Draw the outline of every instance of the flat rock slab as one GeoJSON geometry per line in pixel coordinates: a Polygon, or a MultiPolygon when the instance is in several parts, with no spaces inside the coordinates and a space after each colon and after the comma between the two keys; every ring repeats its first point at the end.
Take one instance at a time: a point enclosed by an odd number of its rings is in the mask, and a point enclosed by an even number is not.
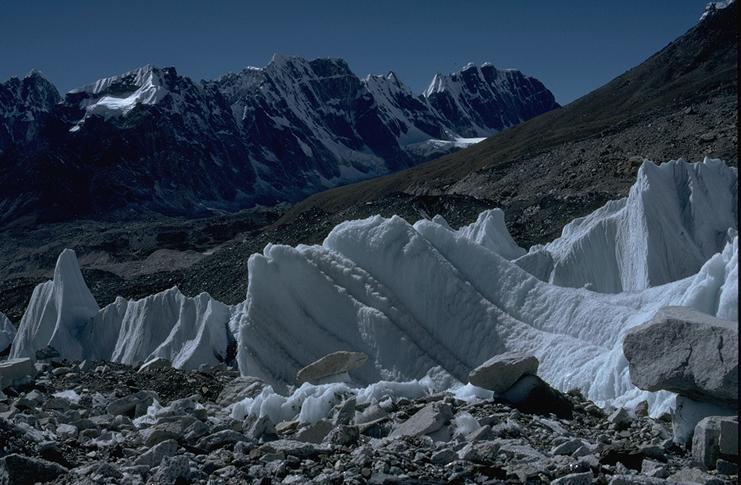
{"type": "Polygon", "coordinates": [[[0,385],[4,388],[24,384],[31,380],[36,374],[36,369],[33,362],[30,358],[16,358],[0,361],[0,385]]]}
{"type": "Polygon", "coordinates": [[[56,463],[37,458],[34,458],[16,454],[11,454],[0,459],[0,483],[4,484],[23,485],[31,485],[38,482],[43,483],[55,480],[59,476],[68,473],[67,469],[56,463]]]}
{"type": "Polygon", "coordinates": [[[425,435],[440,430],[453,416],[451,407],[444,403],[438,402],[434,402],[426,405],[405,421],[399,425],[391,432],[390,437],[417,436],[425,435]]]}
{"type": "Polygon", "coordinates": [[[629,331],[623,342],[623,352],[629,363],[630,376],[633,384],[642,389],[650,391],[665,390],[681,394],[696,400],[736,405],[738,400],[738,323],[719,319],[685,307],[664,307],[658,311],[652,320],[629,331]]]}
{"type": "Polygon", "coordinates": [[[362,352],[338,351],[326,355],[310,364],[298,371],[296,378],[298,384],[316,381],[340,374],[348,372],[361,366],[367,361],[368,355],[362,352]]]}
{"type": "Polygon", "coordinates": [[[488,360],[469,373],[469,382],[476,386],[493,391],[498,394],[502,394],[515,384],[525,374],[536,375],[538,369],[539,363],[536,357],[528,354],[516,352],[510,352],[498,355],[488,360]]]}

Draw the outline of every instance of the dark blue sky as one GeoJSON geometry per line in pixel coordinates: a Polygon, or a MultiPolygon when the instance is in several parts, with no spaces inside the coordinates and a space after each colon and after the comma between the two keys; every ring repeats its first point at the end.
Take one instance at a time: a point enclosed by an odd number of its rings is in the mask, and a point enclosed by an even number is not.
{"type": "Polygon", "coordinates": [[[542,80],[562,104],[581,96],[645,59],[695,24],[703,10],[705,0],[537,1],[383,1],[210,1],[100,1],[0,0],[0,80],[23,75],[33,68],[40,69],[63,92],[102,77],[123,72],[148,63],[163,66],[175,65],[179,72],[197,79],[210,79],[248,65],[265,66],[273,52],[309,57],[343,57],[358,76],[394,70],[415,92],[422,92],[436,72],[456,71],[468,62],[480,63],[488,61],[501,68],[517,68],[542,80]]]}

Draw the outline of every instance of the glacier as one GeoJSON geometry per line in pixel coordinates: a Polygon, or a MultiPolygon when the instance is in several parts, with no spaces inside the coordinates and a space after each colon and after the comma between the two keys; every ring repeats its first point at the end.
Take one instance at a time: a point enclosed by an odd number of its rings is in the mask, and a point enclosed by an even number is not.
{"type": "Polygon", "coordinates": [[[120,298],[100,310],[86,286],[73,251],[65,250],[59,257],[53,280],[37,286],[11,346],[11,357],[34,356],[35,351],[50,344],[66,358],[104,360],[136,365],[156,357],[168,358],[176,367],[197,368],[226,360],[229,343],[237,343],[237,363],[242,374],[260,377],[272,385],[261,398],[242,405],[235,413],[251,414],[264,412],[281,413],[282,406],[313,406],[302,419],[312,421],[332,400],[332,392],[348,392],[343,388],[302,386],[293,397],[280,396],[272,390],[289,390],[299,369],[330,352],[344,350],[367,352],[370,362],[351,372],[352,387],[356,396],[415,393],[442,385],[466,400],[488,395],[466,383],[469,370],[494,355],[507,351],[530,352],[540,359],[539,375],[559,390],[580,388],[588,398],[602,404],[631,405],[648,398],[654,416],[673,405],[673,394],[643,392],[631,385],[621,344],[627,330],[650,319],[664,305],[684,305],[724,319],[738,320],[737,173],[720,160],[698,162],[673,161],[658,165],[645,161],[627,198],[612,202],[565,227],[559,240],[525,251],[511,238],[499,208],[482,212],[474,223],[455,230],[440,216],[411,224],[398,216],[341,222],[320,245],[267,245],[261,254],[253,254],[248,261],[249,283],[245,301],[229,307],[204,293],[190,299],[175,288],[135,301],[120,298]]]}

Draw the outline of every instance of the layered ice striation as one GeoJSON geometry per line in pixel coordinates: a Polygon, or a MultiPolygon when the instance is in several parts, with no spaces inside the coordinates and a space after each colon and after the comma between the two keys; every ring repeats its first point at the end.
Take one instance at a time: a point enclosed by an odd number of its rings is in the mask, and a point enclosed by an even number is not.
{"type": "MultiPolygon", "coordinates": [[[[526,253],[509,236],[501,209],[484,211],[475,222],[455,231],[440,216],[411,224],[399,217],[375,217],[338,224],[321,245],[271,245],[249,259],[249,284],[245,302],[230,308],[204,294],[188,299],[175,288],[137,301],[120,299],[99,311],[83,280],[72,251],[61,254],[53,280],[37,287],[12,346],[11,356],[33,356],[36,349],[52,344],[64,357],[98,359],[134,364],[160,356],[171,360],[175,366],[192,368],[225,360],[228,342],[237,341],[237,361],[242,374],[264,378],[273,387],[235,412],[259,415],[264,406],[277,416],[283,407],[328,407],[341,389],[304,386],[291,398],[273,392],[294,383],[297,370],[327,354],[338,350],[365,351],[370,362],[350,372],[353,386],[387,382],[407,382],[398,389],[417,392],[421,378],[444,383],[463,398],[482,397],[482,390],[464,384],[470,370],[494,355],[509,351],[533,353],[540,361],[539,375],[558,389],[580,388],[593,401],[629,405],[648,398],[653,414],[666,410],[672,401],[669,393],[646,393],[632,386],[622,348],[623,335],[631,328],[647,321],[664,305],[684,305],[723,319],[738,320],[738,239],[736,233],[736,171],[719,160],[691,164],[680,160],[659,166],[645,161],[628,198],[611,203],[566,227],[560,239],[526,253]]],[[[318,411],[307,410],[303,420],[313,421],[318,411]]]]}
{"type": "Polygon", "coordinates": [[[575,220],[564,227],[561,237],[548,244],[531,248],[528,254],[517,260],[517,264],[539,278],[560,286],[585,287],[594,291],[614,293],[641,290],[694,275],[712,255],[720,251],[732,238],[728,230],[737,228],[737,171],[720,160],[706,159],[701,163],[674,161],[658,165],[646,160],[640,168],[637,181],[632,187],[627,198],[611,202],[587,216],[575,220]]]}

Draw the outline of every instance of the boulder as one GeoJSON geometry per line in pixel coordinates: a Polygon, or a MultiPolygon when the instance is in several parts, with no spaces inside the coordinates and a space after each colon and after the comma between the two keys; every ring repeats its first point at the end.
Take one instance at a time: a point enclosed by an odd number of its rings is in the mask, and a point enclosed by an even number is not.
{"type": "Polygon", "coordinates": [[[514,352],[509,352],[492,357],[469,373],[469,381],[472,385],[493,391],[498,394],[502,394],[515,384],[523,375],[536,375],[539,363],[536,357],[524,353],[514,352]]]}
{"type": "Polygon", "coordinates": [[[648,322],[630,330],[623,341],[623,352],[629,364],[631,383],[642,389],[650,391],[667,390],[700,401],[710,401],[726,405],[737,406],[738,399],[738,323],[716,318],[685,307],[664,307],[648,322]]]}
{"type": "Polygon", "coordinates": [[[36,369],[33,362],[30,358],[15,358],[2,361],[0,361],[0,381],[3,388],[22,385],[32,381],[36,374],[36,369]]]}
{"type": "Polygon", "coordinates": [[[591,471],[586,472],[576,473],[569,474],[552,481],[551,484],[554,485],[591,485],[593,482],[593,475],[591,471]]]}
{"type": "Polygon", "coordinates": [[[296,434],[294,438],[296,440],[304,442],[317,443],[321,443],[333,428],[333,424],[328,420],[320,420],[315,423],[308,424],[300,429],[296,434]]]}
{"type": "Polygon", "coordinates": [[[177,440],[170,439],[161,442],[156,445],[138,457],[134,462],[135,465],[145,465],[149,467],[159,466],[164,457],[171,457],[175,455],[179,447],[177,440]]]}
{"type": "Polygon", "coordinates": [[[61,475],[65,474],[69,471],[59,464],[41,459],[15,454],[11,454],[0,459],[0,484],[25,485],[32,485],[36,483],[44,483],[52,481],[61,475]]]}
{"type": "Polygon", "coordinates": [[[390,433],[390,437],[397,438],[407,436],[419,436],[428,434],[439,430],[451,419],[453,415],[451,407],[447,404],[440,402],[434,402],[426,405],[405,421],[399,425],[390,433]]]}
{"type": "Polygon", "coordinates": [[[692,440],[692,456],[694,461],[708,469],[714,468],[716,462],[720,453],[719,449],[720,429],[721,417],[717,416],[710,416],[702,419],[696,426],[692,440]]]}
{"type": "Polygon", "coordinates": [[[147,409],[153,402],[157,395],[151,391],[139,391],[135,393],[118,399],[110,403],[107,407],[107,413],[114,416],[121,415],[126,415],[130,417],[138,417],[146,413],[147,409]]]}
{"type": "Polygon", "coordinates": [[[547,415],[551,413],[562,419],[571,419],[573,416],[573,405],[567,397],[558,391],[554,389],[547,383],[538,377],[533,375],[524,375],[510,388],[500,396],[501,400],[515,408],[523,412],[531,414],[547,415]]]}
{"type": "Polygon", "coordinates": [[[296,378],[298,385],[306,382],[319,383],[331,377],[341,375],[361,366],[367,361],[368,357],[364,352],[337,351],[324,356],[303,368],[298,371],[296,378]]]}
{"type": "Polygon", "coordinates": [[[721,406],[714,403],[695,401],[679,394],[676,399],[676,404],[672,416],[673,439],[676,443],[684,445],[689,444],[697,424],[704,418],[710,416],[734,416],[738,410],[734,407],[721,406]]]}
{"type": "Polygon", "coordinates": [[[224,407],[235,403],[247,398],[253,398],[261,392],[265,385],[263,381],[256,377],[244,376],[240,376],[227,383],[222,390],[217,398],[217,403],[224,407]]]}
{"type": "Polygon", "coordinates": [[[739,425],[737,416],[731,417],[724,417],[720,419],[720,426],[719,447],[720,455],[738,457],[738,433],[739,425]]]}

